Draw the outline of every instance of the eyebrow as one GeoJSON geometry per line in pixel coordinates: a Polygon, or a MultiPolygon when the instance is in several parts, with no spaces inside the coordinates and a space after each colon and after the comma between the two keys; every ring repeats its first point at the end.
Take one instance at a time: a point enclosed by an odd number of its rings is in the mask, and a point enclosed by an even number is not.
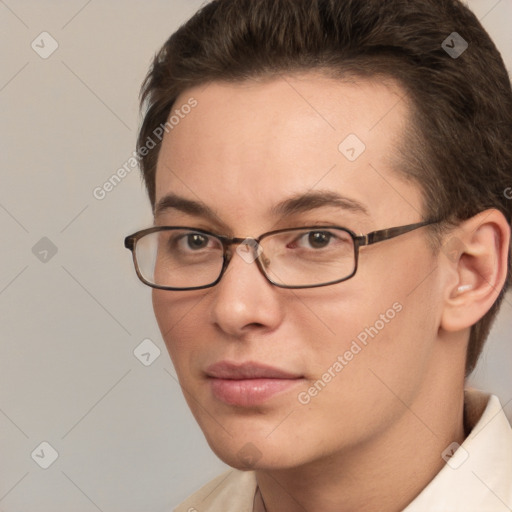
{"type": "Polygon", "coordinates": [[[163,197],[156,205],[154,211],[154,216],[157,217],[170,209],[175,209],[187,214],[194,216],[200,216],[209,219],[209,220],[219,222],[219,219],[212,209],[200,201],[190,200],[172,193],[163,197]]]}
{"type": "Polygon", "coordinates": [[[287,216],[299,213],[303,213],[312,210],[324,207],[334,207],[362,214],[366,216],[370,215],[366,207],[361,203],[353,199],[341,195],[335,192],[318,190],[319,191],[310,191],[304,194],[298,194],[277,204],[271,209],[271,213],[276,216],[287,216]]]}
{"type": "MultiPolygon", "coordinates": [[[[370,216],[366,207],[361,203],[355,200],[341,195],[332,191],[323,191],[319,190],[295,195],[274,205],[270,210],[271,215],[283,217],[306,212],[320,208],[333,207],[370,216]]],[[[170,209],[175,209],[192,216],[203,217],[219,224],[221,223],[219,217],[212,209],[202,202],[188,199],[171,193],[160,199],[155,207],[154,215],[157,217],[170,209]]]]}

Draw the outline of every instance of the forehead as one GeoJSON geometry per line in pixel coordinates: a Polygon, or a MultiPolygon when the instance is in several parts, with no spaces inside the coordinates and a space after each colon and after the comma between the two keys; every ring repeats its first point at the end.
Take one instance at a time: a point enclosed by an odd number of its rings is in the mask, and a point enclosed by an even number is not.
{"type": "Polygon", "coordinates": [[[398,148],[408,124],[408,105],[403,91],[393,82],[334,80],[318,74],[309,74],[283,76],[262,82],[250,81],[231,83],[218,82],[188,90],[180,96],[173,108],[173,112],[194,98],[198,105],[186,115],[165,135],[158,160],[156,180],[156,201],[171,192],[209,205],[227,217],[262,216],[284,198],[315,190],[335,191],[368,205],[376,217],[403,193],[409,198],[401,207],[417,217],[421,199],[417,190],[396,173],[398,148]]]}

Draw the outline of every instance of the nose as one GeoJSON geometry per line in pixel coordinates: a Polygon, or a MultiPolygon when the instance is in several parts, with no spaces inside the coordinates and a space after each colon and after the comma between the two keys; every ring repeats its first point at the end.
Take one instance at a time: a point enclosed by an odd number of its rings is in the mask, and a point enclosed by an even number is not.
{"type": "Polygon", "coordinates": [[[283,303],[282,296],[286,291],[271,284],[261,273],[255,261],[255,257],[259,254],[259,250],[253,241],[243,241],[234,252],[228,267],[219,283],[215,287],[213,295],[212,320],[222,331],[231,336],[240,337],[254,331],[268,332],[277,328],[283,319],[283,303]]]}

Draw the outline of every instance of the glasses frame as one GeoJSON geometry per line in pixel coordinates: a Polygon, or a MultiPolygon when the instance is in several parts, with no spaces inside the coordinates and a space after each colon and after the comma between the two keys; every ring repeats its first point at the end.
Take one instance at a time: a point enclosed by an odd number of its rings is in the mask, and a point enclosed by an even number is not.
{"type": "Polygon", "coordinates": [[[229,237],[201,229],[197,229],[189,226],[155,226],[138,231],[126,237],[124,243],[125,247],[131,251],[134,265],[138,277],[145,284],[156,289],[175,291],[184,291],[204,289],[212,287],[219,283],[225,272],[233,256],[233,252],[229,249],[234,245],[250,242],[256,242],[250,245],[255,252],[261,240],[275,234],[297,230],[311,230],[334,229],[341,230],[349,234],[354,242],[354,270],[350,275],[343,278],[325,283],[309,285],[285,285],[277,283],[266,274],[259,254],[255,253],[255,261],[260,271],[267,281],[280,288],[291,289],[301,289],[314,288],[333,285],[347,280],[353,277],[357,272],[360,247],[371,245],[397,237],[425,226],[436,224],[442,222],[439,220],[429,220],[421,222],[383,229],[360,235],[345,227],[333,225],[321,225],[279,229],[263,233],[256,238],[248,237],[229,237]],[[151,233],[177,229],[184,229],[214,237],[220,241],[223,247],[223,264],[219,275],[216,280],[209,284],[195,287],[179,288],[154,284],[144,278],[139,268],[136,256],[136,245],[139,239],[151,233]]]}

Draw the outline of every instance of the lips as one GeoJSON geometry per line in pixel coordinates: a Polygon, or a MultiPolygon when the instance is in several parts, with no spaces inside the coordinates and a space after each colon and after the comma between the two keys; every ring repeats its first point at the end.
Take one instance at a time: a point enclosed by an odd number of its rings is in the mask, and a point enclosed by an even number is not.
{"type": "Polygon", "coordinates": [[[303,376],[263,364],[251,362],[237,364],[226,361],[222,361],[209,366],[206,370],[209,386],[215,398],[229,405],[248,407],[259,405],[267,401],[274,396],[290,389],[303,380],[303,376]]]}
{"type": "Polygon", "coordinates": [[[205,373],[210,377],[222,379],[293,379],[300,378],[301,375],[290,373],[280,369],[262,364],[250,362],[238,364],[225,361],[221,361],[208,367],[205,373]]]}

